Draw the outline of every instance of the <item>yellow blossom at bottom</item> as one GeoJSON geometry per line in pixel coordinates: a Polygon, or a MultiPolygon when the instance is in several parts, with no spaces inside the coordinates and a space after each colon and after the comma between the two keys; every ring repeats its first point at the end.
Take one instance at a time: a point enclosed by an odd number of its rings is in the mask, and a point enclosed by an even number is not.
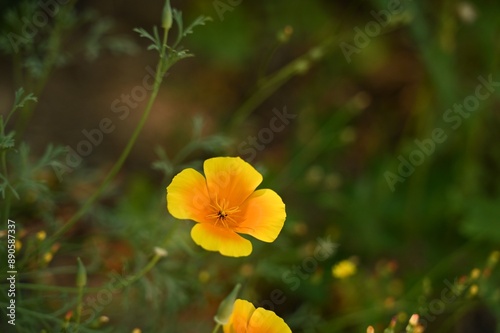
{"type": "Polygon", "coordinates": [[[291,333],[291,330],[281,317],[278,316],[272,311],[261,308],[255,308],[252,303],[245,300],[237,299],[234,304],[234,308],[228,323],[223,326],[223,333],[291,333]]]}
{"type": "Polygon", "coordinates": [[[352,261],[348,260],[343,260],[332,267],[332,275],[337,278],[342,279],[346,278],[355,274],[356,272],[356,266],[352,261]]]}

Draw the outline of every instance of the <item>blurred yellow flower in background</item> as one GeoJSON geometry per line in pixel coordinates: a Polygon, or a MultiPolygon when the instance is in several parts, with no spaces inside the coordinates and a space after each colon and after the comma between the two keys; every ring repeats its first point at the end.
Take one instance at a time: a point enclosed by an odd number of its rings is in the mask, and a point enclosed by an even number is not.
{"type": "Polygon", "coordinates": [[[291,330],[284,320],[275,314],[274,312],[260,307],[256,309],[253,304],[245,300],[237,299],[234,304],[234,308],[231,316],[229,319],[228,323],[223,326],[223,333],[291,333],[291,330]]]}
{"type": "Polygon", "coordinates": [[[175,176],[167,189],[167,210],[177,219],[188,219],[198,222],[191,230],[191,236],[196,244],[209,251],[217,251],[226,256],[236,257],[247,256],[252,252],[252,245],[250,241],[240,236],[239,233],[250,235],[264,242],[273,242],[277,237],[282,229],[286,217],[285,206],[280,196],[275,192],[269,189],[254,190],[262,181],[262,175],[249,164],[238,157],[217,157],[206,160],[203,165],[205,177],[197,171],[191,168],[185,169],[175,176]]]}
{"type": "Polygon", "coordinates": [[[337,278],[342,279],[346,278],[355,274],[357,269],[356,265],[353,261],[349,260],[343,260],[338,263],[332,267],[332,275],[337,278]]]}

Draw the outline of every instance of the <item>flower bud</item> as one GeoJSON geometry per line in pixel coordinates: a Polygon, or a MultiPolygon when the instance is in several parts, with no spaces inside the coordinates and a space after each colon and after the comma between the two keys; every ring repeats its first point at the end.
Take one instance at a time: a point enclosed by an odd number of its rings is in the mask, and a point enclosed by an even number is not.
{"type": "Polygon", "coordinates": [[[234,305],[241,286],[242,285],[238,283],[227,297],[223,300],[219,306],[217,313],[214,317],[215,322],[221,325],[226,325],[229,320],[232,314],[234,305]]]}
{"type": "Polygon", "coordinates": [[[86,270],[80,258],[78,256],[77,260],[77,264],[78,268],[77,267],[76,285],[77,287],[82,288],[87,284],[87,275],[86,270]]]}
{"type": "Polygon", "coordinates": [[[158,247],[154,247],[154,251],[157,256],[162,257],[166,257],[168,255],[168,251],[162,248],[158,247]]]}
{"type": "Polygon", "coordinates": [[[165,30],[169,30],[171,28],[172,24],[172,10],[170,4],[170,0],[166,0],[163,10],[162,17],[162,26],[165,30]]]}
{"type": "Polygon", "coordinates": [[[413,326],[417,326],[419,321],[419,316],[418,314],[414,314],[410,317],[409,324],[413,326]]]}

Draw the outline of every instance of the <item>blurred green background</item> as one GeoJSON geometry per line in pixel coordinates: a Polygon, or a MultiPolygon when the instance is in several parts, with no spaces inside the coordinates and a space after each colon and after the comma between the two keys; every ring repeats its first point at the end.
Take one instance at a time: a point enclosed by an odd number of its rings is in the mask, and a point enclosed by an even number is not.
{"type": "MultiPolygon", "coordinates": [[[[181,44],[196,55],[169,69],[149,119],[121,173],[89,212],[60,240],[49,261],[39,252],[37,261],[22,260],[28,244],[35,244],[37,232],[45,231],[49,237],[95,190],[124,147],[148,100],[144,97],[124,101],[144,87],[144,79],[155,67],[157,56],[132,29],[160,25],[163,2],[79,1],[61,26],[61,41],[49,73],[44,72],[44,59],[51,56],[49,39],[57,14],[33,37],[30,48],[11,54],[8,33],[22,29],[19,18],[41,9],[38,2],[31,6],[15,1],[2,3],[0,82],[0,110],[5,116],[14,102],[14,92],[21,86],[38,97],[32,118],[26,121],[17,113],[7,129],[17,131],[16,143],[25,142],[31,150],[19,149],[9,154],[13,179],[31,180],[33,184],[19,188],[20,198],[12,200],[9,217],[17,222],[19,240],[24,244],[18,253],[20,282],[29,285],[18,289],[18,323],[14,331],[1,320],[2,332],[59,332],[66,313],[75,306],[75,293],[58,287],[74,287],[77,257],[83,258],[94,296],[113,274],[124,276],[141,270],[156,246],[164,245],[170,254],[136,284],[112,293],[111,301],[95,312],[96,321],[81,328],[88,331],[130,332],[136,327],[145,332],[211,332],[216,307],[237,282],[244,283],[241,297],[271,309],[287,321],[293,332],[364,332],[369,324],[381,332],[395,317],[402,332],[411,313],[420,313],[428,332],[500,332],[499,274],[493,268],[500,240],[500,117],[499,108],[500,4],[494,1],[282,1],[195,1],[171,1],[189,23],[198,15],[211,16],[213,20],[184,39],[181,44]],[[249,258],[236,259],[205,252],[192,243],[189,234],[192,223],[173,219],[165,209],[165,188],[176,173],[189,165],[199,169],[206,158],[225,155],[245,158],[265,175],[261,188],[272,188],[281,195],[287,207],[287,221],[278,239],[272,245],[253,242],[254,251],[249,258]],[[50,161],[42,168],[32,167],[51,144],[77,150],[87,132],[97,128],[106,117],[116,126],[85,156],[59,178],[50,161]],[[307,271],[320,238],[338,244],[336,252],[307,271]],[[356,266],[355,274],[342,278],[332,275],[332,266],[346,259],[356,266]],[[458,279],[464,287],[453,302],[442,302],[443,289],[458,279]],[[271,119],[286,110],[290,117],[281,130],[272,130],[271,119]],[[268,302],[276,289],[283,291],[284,302],[268,302]],[[467,278],[475,267],[481,271],[478,279],[467,278]],[[283,276],[298,276],[298,286],[283,276]],[[110,322],[98,322],[101,315],[107,316],[110,322]]],[[[68,155],[62,152],[53,159],[66,164],[68,155]]]]}

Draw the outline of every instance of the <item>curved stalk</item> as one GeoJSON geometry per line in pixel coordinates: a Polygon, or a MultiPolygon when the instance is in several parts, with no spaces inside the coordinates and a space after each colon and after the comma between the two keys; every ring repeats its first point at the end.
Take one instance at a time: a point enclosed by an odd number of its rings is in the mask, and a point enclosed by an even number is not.
{"type": "Polygon", "coordinates": [[[167,57],[166,50],[167,45],[166,44],[168,31],[165,31],[163,38],[163,44],[159,61],[157,65],[153,89],[141,118],[122,153],[116,162],[106,176],[99,187],[94,193],[72,217],[49,238],[45,245],[49,246],[59,237],[68,231],[89,209],[102,194],[121,169],[125,161],[129,155],[150,114],[153,105],[155,101],[165,73],[172,64],[167,57]]]}

